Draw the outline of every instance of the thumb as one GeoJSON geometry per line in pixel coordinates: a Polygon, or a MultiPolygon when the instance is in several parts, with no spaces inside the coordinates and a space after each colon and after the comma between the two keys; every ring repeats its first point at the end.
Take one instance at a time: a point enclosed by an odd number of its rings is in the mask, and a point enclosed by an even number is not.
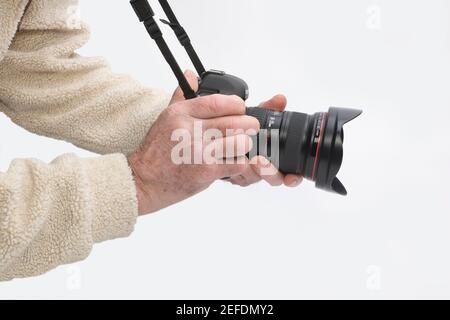
{"type": "MultiPolygon", "coordinates": [[[[186,70],[184,74],[186,78],[192,89],[196,92],[198,91],[198,87],[199,81],[197,76],[193,71],[189,70],[186,70]]],[[[185,100],[184,94],[181,88],[179,86],[175,91],[172,97],[170,104],[171,105],[185,100]]]]}

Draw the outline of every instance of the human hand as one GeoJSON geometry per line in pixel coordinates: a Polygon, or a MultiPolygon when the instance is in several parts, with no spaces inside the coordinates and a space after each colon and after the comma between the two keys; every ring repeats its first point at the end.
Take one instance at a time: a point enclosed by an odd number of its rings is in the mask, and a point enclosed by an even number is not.
{"type": "MultiPolygon", "coordinates": [[[[265,158],[261,156],[258,156],[249,161],[246,170],[242,174],[232,177],[229,181],[234,184],[245,187],[256,183],[263,180],[273,186],[280,186],[284,184],[289,187],[296,187],[300,185],[303,179],[300,175],[290,174],[285,175],[278,171],[278,169],[265,158]]],[[[287,105],[287,98],[283,95],[276,95],[271,99],[260,104],[259,107],[269,109],[275,111],[283,112],[287,105]]]]}
{"type": "MultiPolygon", "coordinates": [[[[250,136],[245,134],[228,135],[227,130],[240,130],[244,132],[252,131],[256,134],[259,130],[259,122],[254,118],[245,115],[246,108],[243,100],[234,96],[213,95],[194,99],[186,101],[179,87],[174,94],[170,105],[159,117],[153,125],[144,141],[138,150],[129,156],[128,160],[135,178],[140,215],[154,212],[186,199],[206,189],[215,181],[222,178],[236,176],[244,173],[248,167],[246,155],[252,148],[252,140],[250,136]],[[187,133],[193,138],[183,142],[189,145],[182,149],[195,158],[200,159],[200,163],[174,163],[174,151],[179,142],[173,139],[174,132],[179,130],[187,133]],[[223,137],[209,142],[203,134],[198,138],[194,132],[199,125],[205,130],[216,129],[223,133],[223,137]],[[197,150],[208,148],[222,151],[213,154],[222,160],[227,157],[227,161],[211,163],[211,159],[205,159],[205,154],[197,150]],[[227,147],[231,145],[235,149],[230,152],[227,147]]],[[[197,91],[198,79],[192,72],[187,72],[186,76],[193,89],[197,91]]]]}

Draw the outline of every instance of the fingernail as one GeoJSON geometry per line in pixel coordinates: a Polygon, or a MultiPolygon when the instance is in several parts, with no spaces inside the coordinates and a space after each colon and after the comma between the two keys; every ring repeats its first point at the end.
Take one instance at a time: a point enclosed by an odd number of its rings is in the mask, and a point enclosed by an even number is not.
{"type": "Polygon", "coordinates": [[[293,180],[291,184],[289,184],[289,187],[296,187],[300,185],[302,181],[302,179],[299,179],[297,178],[293,180]]]}

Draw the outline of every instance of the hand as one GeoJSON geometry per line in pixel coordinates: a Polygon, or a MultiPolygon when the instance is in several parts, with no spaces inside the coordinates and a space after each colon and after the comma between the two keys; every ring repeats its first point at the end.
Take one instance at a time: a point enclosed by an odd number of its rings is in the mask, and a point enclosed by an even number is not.
{"type": "MultiPolygon", "coordinates": [[[[270,163],[267,159],[261,156],[259,156],[252,159],[249,163],[245,172],[237,176],[232,177],[230,180],[233,184],[245,187],[256,183],[262,180],[264,180],[272,186],[280,186],[284,184],[289,187],[297,187],[302,183],[303,179],[301,176],[292,174],[284,175],[276,169],[274,165],[270,163]],[[267,174],[268,171],[272,174],[267,174]]],[[[268,101],[260,104],[259,107],[281,112],[285,110],[288,101],[284,95],[277,95],[268,101]]]]}
{"type": "MultiPolygon", "coordinates": [[[[254,118],[245,115],[246,108],[243,100],[234,96],[215,95],[197,98],[188,101],[184,99],[182,91],[178,88],[174,94],[170,105],[159,117],[153,125],[144,141],[139,149],[129,156],[128,160],[135,179],[140,215],[154,212],[186,199],[208,188],[214,181],[227,177],[243,174],[247,167],[245,155],[252,149],[252,140],[250,136],[244,134],[228,135],[224,134],[222,138],[211,141],[205,141],[203,133],[199,139],[195,137],[194,129],[201,123],[203,130],[217,129],[224,133],[227,129],[242,130],[252,130],[256,134],[259,130],[259,122],[254,118]],[[235,147],[234,154],[228,156],[229,150],[219,155],[223,159],[225,154],[231,159],[230,164],[205,164],[203,151],[200,155],[200,164],[175,164],[173,157],[174,148],[181,142],[173,140],[173,133],[181,129],[189,134],[188,146],[189,153],[198,157],[197,147],[211,147],[215,150],[222,149],[231,144],[235,147]]],[[[194,90],[197,90],[198,78],[191,72],[187,72],[186,76],[194,90]]]]}

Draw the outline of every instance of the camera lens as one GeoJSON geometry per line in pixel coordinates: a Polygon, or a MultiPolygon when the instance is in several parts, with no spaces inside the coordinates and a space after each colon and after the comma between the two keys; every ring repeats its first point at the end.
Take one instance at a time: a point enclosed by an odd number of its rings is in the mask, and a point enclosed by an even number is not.
{"type": "Polygon", "coordinates": [[[344,136],[343,125],[361,115],[362,111],[358,110],[341,108],[330,108],[328,112],[318,113],[313,115],[291,112],[277,112],[260,108],[247,108],[247,115],[257,118],[261,126],[261,131],[255,142],[255,146],[250,155],[261,155],[271,159],[281,172],[299,174],[316,183],[316,187],[342,195],[347,195],[346,189],[336,176],[341,166],[343,158],[343,144],[344,136]]]}

